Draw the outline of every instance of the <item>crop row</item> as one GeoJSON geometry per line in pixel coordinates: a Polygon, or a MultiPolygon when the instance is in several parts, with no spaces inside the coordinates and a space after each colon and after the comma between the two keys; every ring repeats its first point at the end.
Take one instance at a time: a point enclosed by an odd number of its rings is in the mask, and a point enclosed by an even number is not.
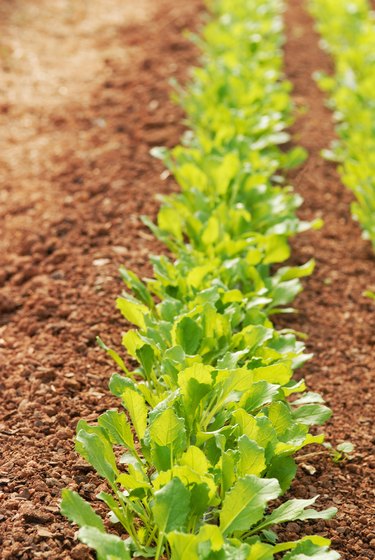
{"type": "Polygon", "coordinates": [[[375,250],[375,63],[375,18],[367,0],[352,0],[348,2],[341,2],[334,0],[311,0],[311,10],[317,22],[317,27],[323,39],[323,44],[333,58],[335,65],[334,76],[319,75],[319,85],[330,94],[330,105],[335,111],[339,141],[333,145],[333,153],[329,154],[335,160],[340,162],[340,171],[343,183],[354,192],[357,201],[352,204],[352,212],[363,228],[365,238],[370,240],[375,250]]]}
{"type": "Polygon", "coordinates": [[[285,130],[291,123],[290,84],[282,78],[282,2],[278,0],[216,0],[212,5],[213,17],[196,40],[202,51],[202,67],[194,69],[190,86],[179,95],[191,129],[181,144],[170,151],[157,149],[153,154],[164,159],[181,188],[180,193],[163,198],[156,225],[145,220],[157,237],[165,243],[171,256],[152,256],[154,277],[143,281],[124,267],[120,272],[128,289],[116,302],[123,316],[137,327],[123,334],[123,346],[138,366],[130,371],[119,354],[99,341],[123,372],[112,376],[109,390],[120,399],[124,411],[110,410],[101,415],[94,426],[80,420],[77,428],[76,449],[108,483],[109,491],[97,496],[110,509],[110,519],[126,537],[106,532],[103,520],[77,493],[64,489],[61,512],[80,527],[78,537],[97,552],[98,560],[124,560],[131,557],[170,558],[174,560],[271,560],[275,555],[286,560],[315,559],[336,560],[339,554],[329,550],[329,540],[318,536],[306,536],[295,542],[278,542],[275,525],[289,521],[332,517],[334,508],[319,512],[311,507],[315,500],[279,500],[289,488],[297,470],[294,454],[306,445],[323,442],[323,435],[311,435],[309,426],[323,423],[331,414],[318,394],[307,392],[304,380],[293,381],[293,371],[309,358],[293,330],[276,331],[271,321],[272,314],[283,312],[301,289],[300,278],[312,272],[313,261],[298,267],[280,266],[290,255],[288,238],[312,226],[297,219],[295,211],[302,201],[284,181],[279,171],[301,163],[306,155],[300,147],[287,152],[277,147],[290,139],[285,130]]]}

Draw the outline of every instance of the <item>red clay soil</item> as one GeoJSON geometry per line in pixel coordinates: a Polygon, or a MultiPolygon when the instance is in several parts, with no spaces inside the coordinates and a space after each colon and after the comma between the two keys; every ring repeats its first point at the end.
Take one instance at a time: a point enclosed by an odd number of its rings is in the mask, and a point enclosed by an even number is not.
{"type": "MultiPolygon", "coordinates": [[[[114,366],[95,345],[95,336],[100,333],[107,342],[117,346],[125,322],[114,312],[114,298],[121,289],[116,269],[122,263],[143,275],[149,274],[148,255],[161,250],[139,220],[141,214],[156,215],[155,193],[170,192],[176,186],[147,152],[154,145],[175,145],[182,131],[180,110],[169,102],[168,77],[186,78],[186,68],[196,60],[196,51],[181,35],[183,28],[195,29],[202,6],[200,0],[139,0],[136,5],[130,0],[92,0],[88,9],[86,2],[65,0],[52,6],[47,0],[6,1],[0,8],[0,63],[6,87],[0,94],[0,368],[0,538],[1,560],[40,558],[84,560],[91,557],[86,548],[74,541],[74,529],[57,513],[61,487],[70,486],[91,501],[100,488],[100,482],[74,452],[72,440],[78,418],[92,419],[115,403],[108,394],[107,383],[114,366]]],[[[315,69],[330,69],[327,57],[321,53],[309,19],[298,0],[291,0],[287,20],[286,71],[293,84],[297,105],[308,109],[294,126],[295,139],[310,151],[310,159],[292,178],[306,201],[301,213],[307,219],[321,214],[327,222],[323,230],[302,235],[294,244],[296,263],[315,256],[318,267],[296,304],[301,313],[278,322],[309,333],[308,347],[316,356],[304,369],[311,389],[322,393],[336,414],[326,429],[333,444],[349,439],[357,445],[353,459],[336,466],[327,455],[304,459],[318,470],[311,476],[302,468],[292,494],[301,498],[321,493],[320,506],[336,504],[340,511],[335,521],[311,525],[311,531],[329,535],[345,559],[374,559],[375,532],[370,526],[372,459],[371,354],[375,339],[374,304],[360,296],[363,290],[375,285],[375,259],[349,214],[350,194],[343,189],[333,165],[320,159],[319,152],[334,136],[331,116],[310,76],[315,69]]],[[[284,531],[287,538],[304,534],[301,525],[291,522],[284,531]]]]}
{"type": "Polygon", "coordinates": [[[57,512],[61,488],[71,487],[93,500],[101,483],[73,450],[73,435],[79,418],[94,419],[109,406],[118,405],[108,394],[108,380],[115,367],[96,345],[95,338],[99,333],[105,341],[118,347],[124,322],[115,310],[114,299],[122,288],[117,269],[121,263],[143,275],[149,274],[148,255],[161,249],[139,220],[142,213],[154,217],[157,210],[156,193],[172,191],[175,183],[165,176],[163,166],[148,154],[153,145],[176,145],[182,132],[182,112],[170,102],[169,78],[186,79],[186,71],[196,60],[196,49],[182,36],[183,30],[196,28],[201,1],[165,0],[100,0],[51,3],[46,0],[7,1],[0,7],[1,65],[0,164],[0,556],[2,560],[44,558],[50,560],[91,558],[88,549],[74,540],[75,529],[57,512]]]}
{"type": "MultiPolygon", "coordinates": [[[[349,207],[353,197],[341,184],[335,165],[322,159],[319,152],[335,138],[331,112],[325,107],[325,99],[312,80],[312,73],[318,70],[332,72],[331,61],[319,48],[319,38],[301,0],[290,0],[285,17],[287,36],[285,51],[286,73],[294,88],[294,98],[301,114],[292,130],[295,142],[307,149],[310,156],[304,167],[293,173],[291,181],[306,200],[300,214],[307,220],[319,215],[325,220],[325,227],[320,231],[302,235],[292,243],[295,262],[301,263],[314,256],[317,262],[315,273],[304,284],[305,289],[296,302],[297,315],[281,319],[277,324],[294,328],[308,334],[307,348],[316,355],[303,370],[310,389],[320,392],[334,411],[334,417],[324,429],[333,445],[349,439],[356,447],[352,460],[339,464],[333,463],[328,456],[306,458],[306,462],[311,463],[318,471],[311,476],[301,468],[298,479],[294,485],[294,496],[306,498],[320,493],[319,505],[336,505],[340,509],[335,519],[328,522],[323,534],[327,534],[344,559],[366,560],[375,558],[374,499],[375,438],[373,427],[375,423],[374,390],[375,303],[361,295],[364,290],[375,287],[375,257],[369,243],[362,240],[359,226],[351,220],[349,207]]],[[[297,524],[290,524],[297,534],[302,534],[302,527],[297,524]]],[[[318,522],[312,530],[323,529],[325,524],[318,522]]]]}

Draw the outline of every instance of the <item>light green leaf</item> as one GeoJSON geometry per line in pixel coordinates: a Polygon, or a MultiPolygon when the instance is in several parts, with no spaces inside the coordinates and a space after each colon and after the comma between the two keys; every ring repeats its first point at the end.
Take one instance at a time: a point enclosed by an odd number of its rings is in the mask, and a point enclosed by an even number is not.
{"type": "Polygon", "coordinates": [[[349,454],[353,452],[355,448],[355,446],[350,441],[346,441],[342,443],[337,445],[336,449],[340,452],[345,454],[349,454]]]}
{"type": "Polygon", "coordinates": [[[302,164],[306,160],[308,156],[308,152],[303,148],[299,146],[296,146],[286,153],[284,155],[282,162],[282,167],[285,169],[291,169],[296,167],[302,164]]]}
{"type": "Polygon", "coordinates": [[[231,182],[236,176],[239,173],[241,164],[237,154],[229,152],[224,156],[220,165],[215,169],[214,173],[216,190],[220,195],[224,195],[227,191],[231,182]]]}
{"type": "Polygon", "coordinates": [[[317,393],[311,392],[307,392],[302,395],[297,399],[292,402],[293,406],[295,405],[310,404],[321,404],[325,403],[321,395],[317,393]]]}
{"type": "Polygon", "coordinates": [[[119,297],[116,301],[116,307],[120,310],[122,314],[130,323],[134,324],[143,330],[145,327],[145,322],[144,317],[149,313],[149,309],[145,305],[138,302],[127,299],[123,297],[119,297]]]}
{"type": "Polygon", "coordinates": [[[286,432],[293,422],[293,419],[289,408],[286,403],[280,401],[270,403],[268,410],[268,417],[272,423],[275,429],[278,436],[280,436],[286,432]]]}
{"type": "Polygon", "coordinates": [[[102,435],[98,429],[95,432],[88,429],[80,429],[76,437],[76,447],[78,452],[93,466],[100,476],[106,478],[111,484],[113,486],[119,473],[116,464],[115,456],[111,445],[107,439],[102,435]]]}
{"type": "Polygon", "coordinates": [[[249,475],[239,480],[226,495],[223,502],[223,506],[220,515],[220,527],[224,535],[229,535],[236,531],[245,531],[258,522],[262,517],[269,500],[277,498],[281,491],[278,481],[275,479],[265,479],[259,478],[253,475],[249,475]]]}
{"type": "Polygon", "coordinates": [[[61,513],[71,521],[80,527],[87,526],[94,527],[103,533],[105,530],[102,519],[97,515],[89,504],[79,496],[79,494],[68,489],[62,489],[62,499],[60,507],[61,513]]]}
{"type": "Polygon", "coordinates": [[[182,456],[180,462],[181,465],[185,465],[190,467],[194,471],[200,474],[204,475],[208,472],[209,464],[207,460],[205,455],[202,450],[195,446],[190,446],[187,450],[182,456]]]}
{"type": "Polygon", "coordinates": [[[262,530],[272,525],[301,519],[301,515],[305,512],[305,508],[315,503],[317,498],[315,497],[308,500],[299,499],[295,499],[287,501],[277,508],[268,516],[256,527],[256,531],[262,530]]]}
{"type": "Polygon", "coordinates": [[[119,270],[121,278],[129,289],[133,291],[137,298],[141,300],[147,307],[152,308],[154,307],[154,302],[150,293],[145,285],[138,277],[135,273],[127,269],[122,265],[119,270]]]}
{"type": "Polygon", "coordinates": [[[157,218],[159,228],[164,231],[168,232],[170,234],[178,240],[181,241],[183,237],[182,234],[182,228],[180,216],[177,214],[175,209],[167,206],[163,206],[159,211],[157,218]]]}
{"type": "Polygon", "coordinates": [[[178,382],[184,401],[184,405],[188,413],[187,417],[188,421],[193,421],[194,417],[199,413],[199,407],[200,403],[205,396],[211,389],[212,380],[211,373],[213,367],[201,364],[195,364],[191,367],[183,370],[178,374],[178,382]]]}
{"type": "Polygon", "coordinates": [[[303,520],[317,519],[321,519],[328,520],[335,516],[337,512],[337,508],[333,507],[318,511],[316,510],[310,509],[306,510],[300,515],[298,519],[303,520]]]}
{"type": "Polygon", "coordinates": [[[293,411],[293,415],[294,419],[301,423],[308,425],[322,424],[331,417],[332,411],[327,407],[323,405],[319,404],[307,404],[300,407],[293,411]]]}
{"type": "Polygon", "coordinates": [[[174,478],[160,490],[155,492],[151,507],[155,522],[160,532],[164,534],[173,531],[183,529],[189,514],[190,506],[190,494],[188,490],[178,478],[174,478]]]}
{"type": "Polygon", "coordinates": [[[186,354],[190,355],[194,355],[198,350],[200,346],[202,340],[203,334],[202,328],[198,324],[198,323],[189,317],[185,317],[178,322],[176,329],[176,343],[182,347],[186,354]]]}
{"type": "Polygon", "coordinates": [[[192,366],[181,371],[178,375],[178,383],[182,394],[185,398],[189,393],[188,383],[192,379],[196,380],[199,384],[210,385],[212,384],[212,379],[211,372],[215,369],[211,366],[197,363],[192,366]]]}
{"type": "Polygon", "coordinates": [[[184,420],[178,417],[172,408],[168,408],[156,417],[150,426],[150,435],[152,443],[156,444],[159,446],[169,446],[174,444],[181,439],[185,440],[185,429],[184,420]]]}
{"type": "Polygon", "coordinates": [[[98,344],[100,348],[104,349],[107,353],[115,362],[122,370],[124,372],[128,374],[128,369],[127,369],[123,360],[116,351],[107,346],[99,337],[96,338],[98,344]]]}
{"type": "Polygon", "coordinates": [[[199,540],[197,536],[192,534],[183,533],[178,531],[168,532],[167,538],[170,545],[172,554],[171,557],[172,560],[200,560],[198,554],[198,546],[199,540]]]}
{"type": "Polygon", "coordinates": [[[273,546],[262,542],[258,542],[250,546],[250,550],[249,554],[246,558],[246,560],[273,560],[274,556],[273,551],[273,546]]]}
{"type": "Polygon", "coordinates": [[[147,413],[148,413],[144,398],[141,394],[136,391],[129,388],[123,393],[122,398],[123,403],[129,414],[139,440],[143,439],[145,432],[147,424],[147,413]]]}
{"type": "Polygon", "coordinates": [[[224,539],[222,533],[217,525],[205,524],[200,528],[199,535],[199,541],[201,542],[210,541],[211,550],[216,551],[220,550],[224,543],[224,539]]]}
{"type": "Polygon", "coordinates": [[[98,425],[105,429],[109,436],[112,442],[134,450],[134,443],[131,429],[125,413],[120,413],[114,410],[110,410],[98,417],[98,425]]]}
{"type": "Polygon", "coordinates": [[[259,429],[255,417],[245,411],[244,409],[240,408],[233,413],[233,417],[237,424],[241,435],[246,435],[251,440],[256,440],[258,433],[259,429]]]}
{"type": "Polygon", "coordinates": [[[281,362],[268,366],[259,367],[253,370],[254,377],[254,381],[265,381],[272,384],[273,383],[281,385],[287,384],[290,380],[292,376],[292,368],[290,362],[281,362]]]}
{"type": "Polygon", "coordinates": [[[227,451],[222,454],[221,461],[221,477],[222,495],[224,496],[228,490],[233,484],[236,478],[235,473],[235,462],[234,455],[233,451],[227,451]]]}
{"type": "Polygon", "coordinates": [[[98,560],[130,560],[130,555],[125,542],[117,536],[104,533],[93,527],[84,527],[79,530],[78,535],[79,540],[96,551],[98,560]]]}
{"type": "Polygon", "coordinates": [[[273,550],[275,554],[281,552],[289,550],[293,550],[299,545],[304,542],[308,541],[312,544],[322,547],[327,547],[330,545],[331,541],[327,538],[316,535],[309,535],[301,538],[300,540],[296,541],[283,542],[274,546],[273,550]]]}
{"type": "Polygon", "coordinates": [[[252,385],[251,390],[247,393],[245,393],[241,399],[240,404],[247,412],[251,412],[272,401],[274,397],[278,394],[279,390],[279,386],[275,384],[271,384],[264,381],[258,381],[252,385]]]}
{"type": "Polygon", "coordinates": [[[142,365],[147,376],[151,373],[154,362],[155,356],[153,348],[148,344],[144,344],[142,347],[137,349],[136,352],[137,357],[142,365]]]}
{"type": "Polygon", "coordinates": [[[282,262],[288,259],[290,255],[290,248],[287,239],[277,234],[273,234],[265,237],[262,243],[263,248],[266,254],[263,262],[266,264],[277,263],[282,262]]]}
{"type": "Polygon", "coordinates": [[[238,473],[240,477],[250,474],[259,475],[266,469],[265,453],[264,449],[259,446],[255,441],[250,440],[247,435],[243,435],[238,439],[239,457],[239,461],[237,467],[238,473]]]}
{"type": "Polygon", "coordinates": [[[294,479],[297,469],[295,461],[292,457],[288,456],[274,456],[271,461],[270,467],[267,471],[267,477],[272,478],[277,478],[283,493],[287,491],[289,488],[293,479],[294,479]]]}
{"type": "Polygon", "coordinates": [[[314,544],[311,540],[305,540],[297,545],[294,550],[288,553],[284,556],[283,560],[308,560],[312,559],[315,560],[336,560],[340,558],[340,556],[337,552],[333,551],[329,551],[328,547],[323,547],[319,545],[314,544]]]}

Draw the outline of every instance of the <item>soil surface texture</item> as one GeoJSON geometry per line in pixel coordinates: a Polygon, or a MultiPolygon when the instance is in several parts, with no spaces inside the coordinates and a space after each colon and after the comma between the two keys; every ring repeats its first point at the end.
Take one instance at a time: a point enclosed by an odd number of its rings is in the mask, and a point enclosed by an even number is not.
{"type": "MultiPolygon", "coordinates": [[[[285,68],[288,79],[292,82],[295,104],[300,115],[292,129],[295,143],[306,148],[310,155],[304,166],[291,175],[290,180],[305,201],[299,215],[305,219],[323,217],[325,224],[323,229],[302,235],[292,243],[295,262],[302,263],[314,256],[317,270],[304,283],[304,290],[295,303],[298,314],[278,321],[278,326],[288,326],[308,334],[307,347],[315,356],[304,368],[303,372],[310,389],[321,393],[334,412],[334,416],[324,428],[328,441],[334,445],[348,440],[355,444],[355,451],[351,460],[336,465],[328,455],[306,457],[295,482],[292,493],[296,497],[306,498],[321,494],[317,504],[324,506],[333,505],[339,509],[337,516],[327,524],[323,533],[332,539],[332,546],[341,553],[343,559],[370,560],[375,558],[374,501],[375,492],[374,477],[375,411],[374,406],[375,304],[361,294],[364,290],[375,287],[375,258],[370,243],[361,239],[361,231],[350,215],[351,194],[341,183],[335,165],[322,159],[320,153],[335,137],[332,115],[325,105],[326,100],[315,84],[311,74],[319,70],[329,73],[333,71],[331,60],[319,47],[319,36],[314,32],[313,23],[302,0],[289,0],[285,18],[287,37],[285,48],[285,68]],[[317,471],[313,474],[309,474],[311,464],[317,471]]],[[[288,528],[302,536],[302,524],[290,523],[288,528]]],[[[323,521],[310,528],[315,531],[324,527],[323,521]]]]}
{"type": "MultiPolygon", "coordinates": [[[[103,485],[73,450],[73,435],[79,418],[90,420],[117,402],[108,393],[107,384],[114,367],[94,342],[98,333],[108,344],[118,347],[125,322],[114,309],[114,297],[122,290],[117,271],[121,263],[143,276],[150,274],[148,255],[163,250],[139,220],[142,213],[154,217],[157,210],[156,193],[172,192],[177,187],[160,164],[148,155],[152,145],[176,145],[182,132],[182,112],[169,101],[169,77],[186,80],[188,68],[197,61],[197,51],[183,36],[183,29],[197,29],[202,9],[202,0],[91,0],[90,4],[82,0],[6,0],[0,7],[0,516],[0,558],[5,560],[60,559],[84,560],[92,557],[86,548],[74,539],[75,529],[57,513],[61,489],[67,485],[92,501],[103,485]]],[[[334,521],[312,523],[307,530],[329,536],[344,559],[366,560],[375,558],[375,531],[372,525],[374,456],[374,411],[371,394],[374,382],[375,304],[361,295],[364,290],[375,286],[375,259],[369,244],[361,239],[360,231],[349,215],[351,196],[343,187],[333,164],[324,161],[319,153],[334,137],[332,117],[311,76],[315,70],[331,71],[329,58],[319,49],[318,38],[300,0],[290,0],[287,13],[286,74],[293,84],[299,117],[292,130],[295,142],[310,151],[309,161],[289,178],[306,200],[300,214],[305,218],[324,217],[325,228],[302,235],[293,242],[294,261],[300,264],[313,256],[318,263],[314,276],[304,282],[305,290],[295,303],[299,314],[278,319],[278,324],[308,333],[307,349],[316,355],[303,370],[311,390],[321,392],[335,413],[325,430],[332,445],[349,440],[357,445],[351,459],[335,465],[327,452],[300,460],[301,468],[290,495],[306,498],[320,493],[319,507],[337,506],[340,510],[334,521]]],[[[306,524],[289,523],[282,537],[295,539],[305,534],[306,524]]]]}
{"type": "Polygon", "coordinates": [[[115,369],[111,360],[96,345],[95,338],[99,333],[107,343],[119,347],[124,321],[115,309],[114,299],[123,288],[117,271],[121,263],[144,276],[149,274],[148,255],[160,252],[160,247],[139,219],[143,213],[154,218],[158,207],[155,195],[176,188],[161,164],[148,154],[154,145],[176,145],[183,131],[181,110],[170,101],[170,77],[186,80],[188,68],[196,62],[197,51],[183,35],[185,29],[194,30],[200,21],[201,1],[163,0],[58,0],[18,0],[1,2],[0,12],[0,423],[0,559],[91,559],[88,549],[74,540],[75,529],[57,512],[62,487],[68,486],[93,500],[101,483],[74,451],[73,436],[79,418],[95,419],[101,412],[118,403],[108,395],[108,379],[115,369]]]}

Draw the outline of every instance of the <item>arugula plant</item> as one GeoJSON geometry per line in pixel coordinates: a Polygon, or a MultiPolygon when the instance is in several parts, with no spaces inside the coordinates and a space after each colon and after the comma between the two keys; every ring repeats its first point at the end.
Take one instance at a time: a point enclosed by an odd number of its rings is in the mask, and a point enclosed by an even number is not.
{"type": "Polygon", "coordinates": [[[322,89],[330,94],[329,105],[334,111],[339,139],[325,154],[331,159],[339,162],[339,170],[343,183],[354,192],[357,201],[352,204],[352,213],[363,229],[364,238],[369,239],[375,249],[375,104],[374,96],[375,84],[375,19],[368,0],[352,0],[348,2],[338,2],[334,0],[310,0],[310,7],[316,21],[317,28],[323,39],[323,45],[332,57],[335,65],[334,76],[329,76],[321,73],[317,76],[318,82],[322,89]]]}
{"type": "Polygon", "coordinates": [[[336,560],[339,554],[329,550],[329,541],[319,536],[306,536],[295,542],[279,543],[274,526],[290,521],[332,517],[336,509],[318,511],[312,507],[316,500],[280,500],[296,475],[295,452],[312,443],[323,443],[323,434],[310,434],[310,425],[320,425],[332,415],[317,394],[307,392],[304,380],[295,381],[292,374],[308,357],[303,344],[292,330],[277,331],[270,320],[275,313],[293,311],[288,306],[301,289],[300,279],[313,271],[313,260],[297,267],[279,266],[290,256],[289,237],[319,224],[302,223],[295,214],[301,200],[285,182],[278,172],[302,163],[306,153],[298,147],[286,153],[278,147],[290,139],[285,130],[291,123],[290,85],[282,77],[282,1],[270,0],[216,0],[211,3],[213,17],[197,40],[202,49],[202,67],[194,69],[187,91],[176,90],[191,130],[174,150],[153,149],[154,155],[163,159],[181,186],[180,193],[163,198],[156,225],[144,219],[155,235],[167,245],[171,256],[152,256],[153,278],[142,280],[124,266],[120,271],[127,289],[117,300],[117,308],[134,328],[123,334],[123,346],[138,366],[129,370],[120,354],[98,341],[123,372],[112,376],[109,389],[119,398],[119,409],[105,411],[93,426],[81,419],[77,427],[76,450],[106,480],[109,490],[96,496],[109,508],[109,519],[105,523],[77,493],[64,489],[60,511],[79,527],[79,540],[96,550],[98,560],[120,560],[136,557],[181,560],[271,560],[277,555],[287,560],[306,558],[336,560]],[[117,534],[105,531],[109,523],[118,528],[117,534]]]}

